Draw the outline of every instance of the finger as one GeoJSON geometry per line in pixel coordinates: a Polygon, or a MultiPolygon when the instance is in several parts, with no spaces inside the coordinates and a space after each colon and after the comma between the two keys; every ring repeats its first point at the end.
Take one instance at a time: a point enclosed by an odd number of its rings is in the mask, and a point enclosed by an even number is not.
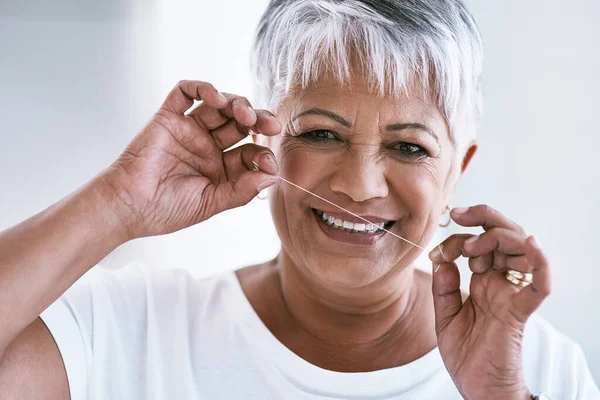
{"type": "Polygon", "coordinates": [[[239,179],[246,171],[255,170],[254,163],[256,163],[261,171],[265,172],[272,175],[276,175],[278,171],[278,167],[273,154],[268,148],[253,144],[246,144],[228,151],[224,153],[223,157],[228,179],[235,181],[239,179]]]}
{"type": "Polygon", "coordinates": [[[551,274],[548,260],[533,236],[527,238],[525,245],[526,256],[533,268],[532,274],[533,278],[532,283],[521,291],[515,298],[514,303],[517,310],[521,315],[525,319],[535,311],[540,306],[543,301],[551,292],[551,274]]]}
{"type": "Polygon", "coordinates": [[[230,120],[228,117],[221,113],[219,109],[211,106],[205,102],[201,102],[198,106],[194,108],[187,113],[187,116],[191,118],[202,127],[207,131],[211,131],[223,125],[230,120]]]}
{"type": "Polygon", "coordinates": [[[533,269],[526,257],[527,256],[511,256],[496,252],[494,253],[489,253],[482,256],[469,258],[469,267],[472,272],[481,274],[486,272],[490,269],[501,271],[513,270],[525,273],[531,273],[533,269]]]}
{"type": "Polygon", "coordinates": [[[468,262],[470,270],[474,273],[483,273],[487,272],[491,268],[493,268],[494,262],[494,253],[488,253],[481,256],[469,258],[468,262]]]}
{"type": "Polygon", "coordinates": [[[249,135],[251,129],[270,136],[280,133],[281,126],[279,123],[271,113],[265,110],[255,110],[257,113],[257,124],[253,127],[248,127],[241,124],[237,121],[233,119],[228,120],[228,122],[211,132],[212,136],[219,147],[224,151],[244,139],[249,135]]]}
{"type": "Polygon", "coordinates": [[[255,130],[259,133],[268,136],[273,136],[279,134],[281,131],[282,127],[280,123],[277,119],[270,111],[266,110],[258,109],[260,110],[255,110],[258,116],[256,124],[253,130],[255,130]]]}
{"type": "Polygon", "coordinates": [[[228,103],[227,98],[216,90],[212,84],[200,81],[187,81],[185,80],[178,83],[167,96],[161,108],[174,113],[183,114],[194,104],[194,100],[201,100],[210,106],[217,108],[221,108],[226,107],[228,103]]]}
{"type": "Polygon", "coordinates": [[[252,127],[256,124],[258,116],[256,112],[248,100],[244,97],[226,93],[225,95],[229,101],[225,107],[221,108],[220,112],[228,118],[230,119],[234,119],[244,126],[248,127],[252,127]]]}
{"type": "Polygon", "coordinates": [[[211,211],[209,215],[213,215],[229,209],[241,206],[246,204],[254,198],[259,192],[276,183],[279,180],[274,176],[261,171],[247,171],[241,175],[237,181],[228,180],[227,182],[214,186],[210,186],[209,196],[206,196],[208,204],[205,204],[206,209],[211,211]]]}
{"type": "Polygon", "coordinates": [[[502,254],[494,254],[494,268],[503,271],[509,270],[513,270],[525,273],[531,273],[534,267],[529,263],[529,261],[525,255],[517,256],[510,256],[502,254]]]}
{"type": "Polygon", "coordinates": [[[429,255],[430,260],[435,264],[440,264],[446,262],[452,262],[462,255],[462,248],[465,241],[475,235],[470,234],[453,234],[432,250],[429,255]]]}
{"type": "Polygon", "coordinates": [[[525,236],[520,232],[504,228],[494,227],[480,235],[471,237],[463,243],[462,253],[464,257],[477,257],[495,251],[509,255],[524,255],[524,250],[525,236]]]}
{"type": "Polygon", "coordinates": [[[510,229],[525,234],[524,228],[512,221],[496,210],[487,205],[478,205],[467,208],[456,208],[451,211],[451,217],[459,225],[468,227],[481,226],[486,231],[496,227],[510,229]]]}
{"type": "Polygon", "coordinates": [[[216,129],[211,132],[212,137],[219,148],[223,151],[229,148],[247,137],[249,133],[249,128],[241,124],[237,121],[233,119],[229,119],[227,123],[216,129]]]}
{"type": "Polygon", "coordinates": [[[433,281],[432,288],[434,304],[436,334],[440,335],[460,310],[462,306],[462,300],[460,288],[460,275],[457,265],[453,262],[443,263],[439,265],[433,264],[433,281]]]}

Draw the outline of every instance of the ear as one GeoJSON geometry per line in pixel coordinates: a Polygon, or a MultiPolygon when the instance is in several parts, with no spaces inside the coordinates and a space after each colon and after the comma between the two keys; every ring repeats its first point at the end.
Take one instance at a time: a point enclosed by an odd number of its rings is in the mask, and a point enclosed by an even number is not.
{"type": "Polygon", "coordinates": [[[472,142],[465,154],[461,164],[461,174],[463,174],[470,163],[472,159],[478,148],[477,144],[476,142],[472,142]]]}
{"type": "MultiPolygon", "coordinates": [[[[461,165],[460,175],[464,173],[471,161],[478,148],[477,144],[474,140],[468,148],[462,160],[461,165]]],[[[449,196],[446,200],[446,207],[449,207],[448,204],[452,204],[454,192],[458,183],[460,177],[461,176],[456,176],[456,180],[454,181],[453,185],[449,190],[447,194],[449,196]]]]}

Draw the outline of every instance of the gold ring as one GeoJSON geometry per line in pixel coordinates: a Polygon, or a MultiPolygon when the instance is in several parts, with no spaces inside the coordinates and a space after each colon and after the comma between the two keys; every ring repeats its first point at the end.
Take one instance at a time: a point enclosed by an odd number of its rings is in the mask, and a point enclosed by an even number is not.
{"type": "Polygon", "coordinates": [[[532,281],[533,275],[530,273],[523,273],[519,271],[513,270],[508,270],[507,273],[520,280],[524,280],[530,282],[532,281]]]}
{"type": "Polygon", "coordinates": [[[531,273],[522,273],[518,271],[512,270],[508,270],[505,275],[506,279],[513,284],[522,288],[529,286],[532,282],[533,277],[531,273]]]}

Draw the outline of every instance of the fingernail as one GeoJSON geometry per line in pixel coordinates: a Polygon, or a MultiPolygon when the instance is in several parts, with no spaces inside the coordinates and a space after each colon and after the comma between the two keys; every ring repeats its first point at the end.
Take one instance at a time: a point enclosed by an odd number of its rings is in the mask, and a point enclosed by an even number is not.
{"type": "Polygon", "coordinates": [[[264,158],[266,163],[268,163],[274,171],[274,173],[277,172],[278,168],[278,165],[275,159],[272,154],[268,153],[264,156],[264,158]]]}
{"type": "Polygon", "coordinates": [[[433,264],[433,273],[436,273],[439,269],[441,266],[441,264],[433,264]]]}
{"type": "Polygon", "coordinates": [[[479,236],[475,235],[477,236],[474,236],[468,239],[464,242],[466,244],[470,244],[476,241],[479,237],[479,236]]]}
{"type": "Polygon", "coordinates": [[[253,165],[261,170],[270,174],[276,174],[278,170],[278,166],[276,161],[274,157],[269,153],[262,153],[252,161],[253,165]]]}
{"type": "Polygon", "coordinates": [[[455,208],[452,210],[454,213],[461,214],[466,213],[469,209],[470,208],[460,207],[459,208],[455,208]]]}
{"type": "Polygon", "coordinates": [[[439,246],[435,246],[437,247],[431,251],[429,255],[430,259],[436,259],[440,257],[441,256],[441,252],[440,251],[439,246]]]}
{"type": "Polygon", "coordinates": [[[252,107],[248,106],[247,108],[248,112],[256,118],[257,118],[257,115],[255,111],[252,107]]]}
{"type": "Polygon", "coordinates": [[[271,186],[277,182],[277,180],[273,178],[268,178],[259,183],[259,184],[257,187],[257,191],[259,192],[271,186]]]}

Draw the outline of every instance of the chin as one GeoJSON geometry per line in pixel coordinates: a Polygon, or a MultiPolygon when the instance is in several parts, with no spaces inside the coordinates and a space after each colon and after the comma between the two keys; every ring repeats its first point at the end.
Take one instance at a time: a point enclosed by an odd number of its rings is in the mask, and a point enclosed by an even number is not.
{"type": "Polygon", "coordinates": [[[394,268],[393,264],[387,263],[380,260],[376,260],[365,258],[343,257],[331,255],[324,257],[315,257],[316,262],[307,266],[311,276],[324,284],[330,286],[335,286],[343,288],[360,288],[368,286],[384,277],[394,268]]]}

